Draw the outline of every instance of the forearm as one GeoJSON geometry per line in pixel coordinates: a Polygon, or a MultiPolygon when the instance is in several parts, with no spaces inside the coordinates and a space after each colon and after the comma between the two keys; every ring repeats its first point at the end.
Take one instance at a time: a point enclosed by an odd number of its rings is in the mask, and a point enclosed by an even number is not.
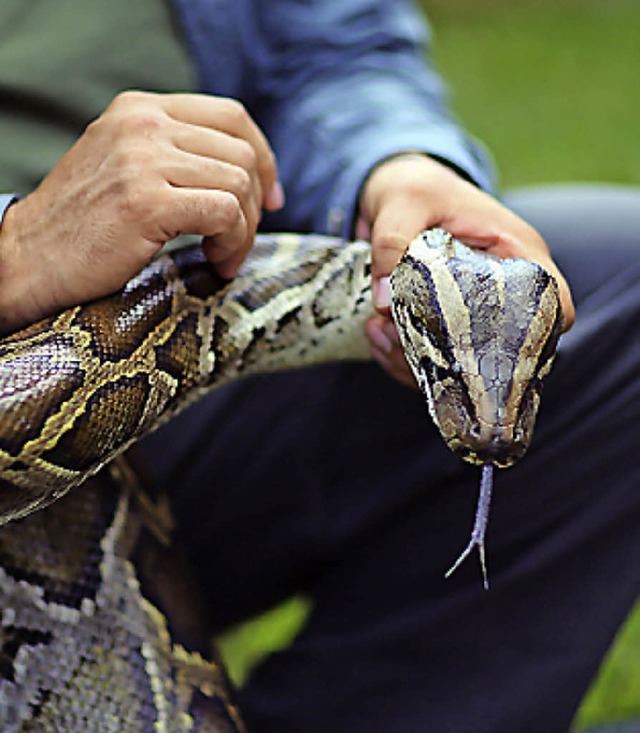
{"type": "Polygon", "coordinates": [[[24,311],[28,307],[22,295],[22,290],[26,285],[30,273],[19,273],[20,267],[15,256],[15,243],[11,232],[9,207],[17,201],[18,197],[13,194],[0,194],[0,334],[8,332],[22,325],[29,320],[24,311]]]}
{"type": "MultiPolygon", "coordinates": [[[[276,217],[267,219],[266,224],[275,228],[299,228],[346,235],[352,230],[357,194],[370,171],[383,160],[405,151],[422,151],[446,162],[482,187],[491,187],[491,175],[484,151],[461,130],[448,112],[443,85],[424,55],[428,38],[417,16],[402,2],[379,3],[369,0],[352,3],[325,2],[321,9],[314,2],[296,11],[296,25],[286,24],[277,14],[270,18],[280,51],[274,53],[278,83],[270,87],[272,100],[260,118],[278,157],[281,175],[288,195],[288,207],[276,217]],[[301,35],[297,23],[307,28],[301,35]]],[[[283,14],[290,4],[283,0],[277,5],[283,14]]]]}

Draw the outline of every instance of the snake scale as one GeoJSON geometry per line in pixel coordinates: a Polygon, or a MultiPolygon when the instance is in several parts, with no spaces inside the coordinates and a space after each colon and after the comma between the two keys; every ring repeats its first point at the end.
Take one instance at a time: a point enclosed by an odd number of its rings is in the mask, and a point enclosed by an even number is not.
{"type": "MultiPolygon", "coordinates": [[[[0,590],[0,729],[5,733],[33,731],[219,732],[244,730],[219,663],[210,652],[193,585],[171,537],[171,517],[164,498],[143,487],[124,450],[214,387],[249,375],[334,360],[369,358],[362,325],[371,314],[370,245],[311,235],[260,235],[238,278],[222,282],[196,246],[160,256],[116,294],[48,318],[0,341],[0,590]]],[[[507,466],[521,457],[529,444],[539,402],[541,381],[551,366],[562,320],[555,280],[540,267],[524,260],[501,260],[469,250],[441,230],[429,230],[411,244],[392,275],[392,310],[407,357],[444,441],[466,460],[485,466],[507,466]]],[[[483,529],[475,530],[471,542],[482,547],[483,529]]]]}

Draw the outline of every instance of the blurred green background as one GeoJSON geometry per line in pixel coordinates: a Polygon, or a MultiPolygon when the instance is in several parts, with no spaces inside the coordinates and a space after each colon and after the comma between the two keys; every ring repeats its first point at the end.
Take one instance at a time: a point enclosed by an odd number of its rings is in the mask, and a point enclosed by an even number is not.
{"type": "Polygon", "coordinates": [[[638,123],[640,107],[640,2],[634,0],[422,0],[435,30],[434,44],[436,59],[451,87],[453,106],[467,127],[486,142],[497,158],[504,187],[561,180],[602,180],[640,184],[640,127],[638,123]]]}
{"type": "MultiPolygon", "coordinates": [[[[434,49],[437,62],[450,86],[452,105],[467,128],[486,142],[496,158],[503,188],[557,181],[604,181],[640,185],[640,0],[421,0],[435,30],[434,49]]],[[[601,723],[640,716],[640,607],[630,618],[603,667],[576,720],[576,730],[601,723]]],[[[279,647],[302,624],[307,606],[305,599],[294,599],[284,607],[225,636],[222,645],[234,677],[240,681],[260,653],[279,647]]]]}

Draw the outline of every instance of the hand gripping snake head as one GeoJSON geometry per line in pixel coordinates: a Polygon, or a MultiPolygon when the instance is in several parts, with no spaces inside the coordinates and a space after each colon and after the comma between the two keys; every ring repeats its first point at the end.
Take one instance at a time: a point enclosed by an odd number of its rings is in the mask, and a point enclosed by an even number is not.
{"type": "Polygon", "coordinates": [[[476,464],[491,463],[501,467],[512,465],[525,453],[530,442],[540,400],[541,382],[551,368],[563,322],[555,279],[540,266],[522,259],[503,260],[465,247],[441,229],[434,229],[424,233],[412,242],[394,271],[391,282],[393,316],[409,363],[428,404],[431,415],[447,445],[466,460],[476,464]]]}

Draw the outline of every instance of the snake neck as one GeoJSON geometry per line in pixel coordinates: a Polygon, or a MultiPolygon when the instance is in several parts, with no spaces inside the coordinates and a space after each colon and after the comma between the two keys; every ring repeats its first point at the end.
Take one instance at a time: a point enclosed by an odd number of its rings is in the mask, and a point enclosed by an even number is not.
{"type": "Polygon", "coordinates": [[[211,342],[203,347],[216,358],[211,370],[211,379],[216,385],[251,375],[303,367],[330,361],[370,359],[364,328],[365,321],[374,314],[371,295],[370,246],[363,242],[342,243],[336,240],[331,245],[323,238],[313,240],[292,236],[279,238],[278,246],[296,250],[285,255],[252,258],[223,294],[217,308],[203,319],[205,333],[209,334],[211,342]],[[284,261],[290,263],[283,269],[284,261]]]}
{"type": "Polygon", "coordinates": [[[369,245],[316,236],[261,235],[239,276],[231,284],[220,281],[198,247],[165,255],[152,263],[120,291],[107,298],[70,309],[0,341],[0,516],[0,523],[23,516],[63,495],[137,440],[214,388],[244,376],[339,360],[369,358],[363,324],[372,313],[369,245]]]}

